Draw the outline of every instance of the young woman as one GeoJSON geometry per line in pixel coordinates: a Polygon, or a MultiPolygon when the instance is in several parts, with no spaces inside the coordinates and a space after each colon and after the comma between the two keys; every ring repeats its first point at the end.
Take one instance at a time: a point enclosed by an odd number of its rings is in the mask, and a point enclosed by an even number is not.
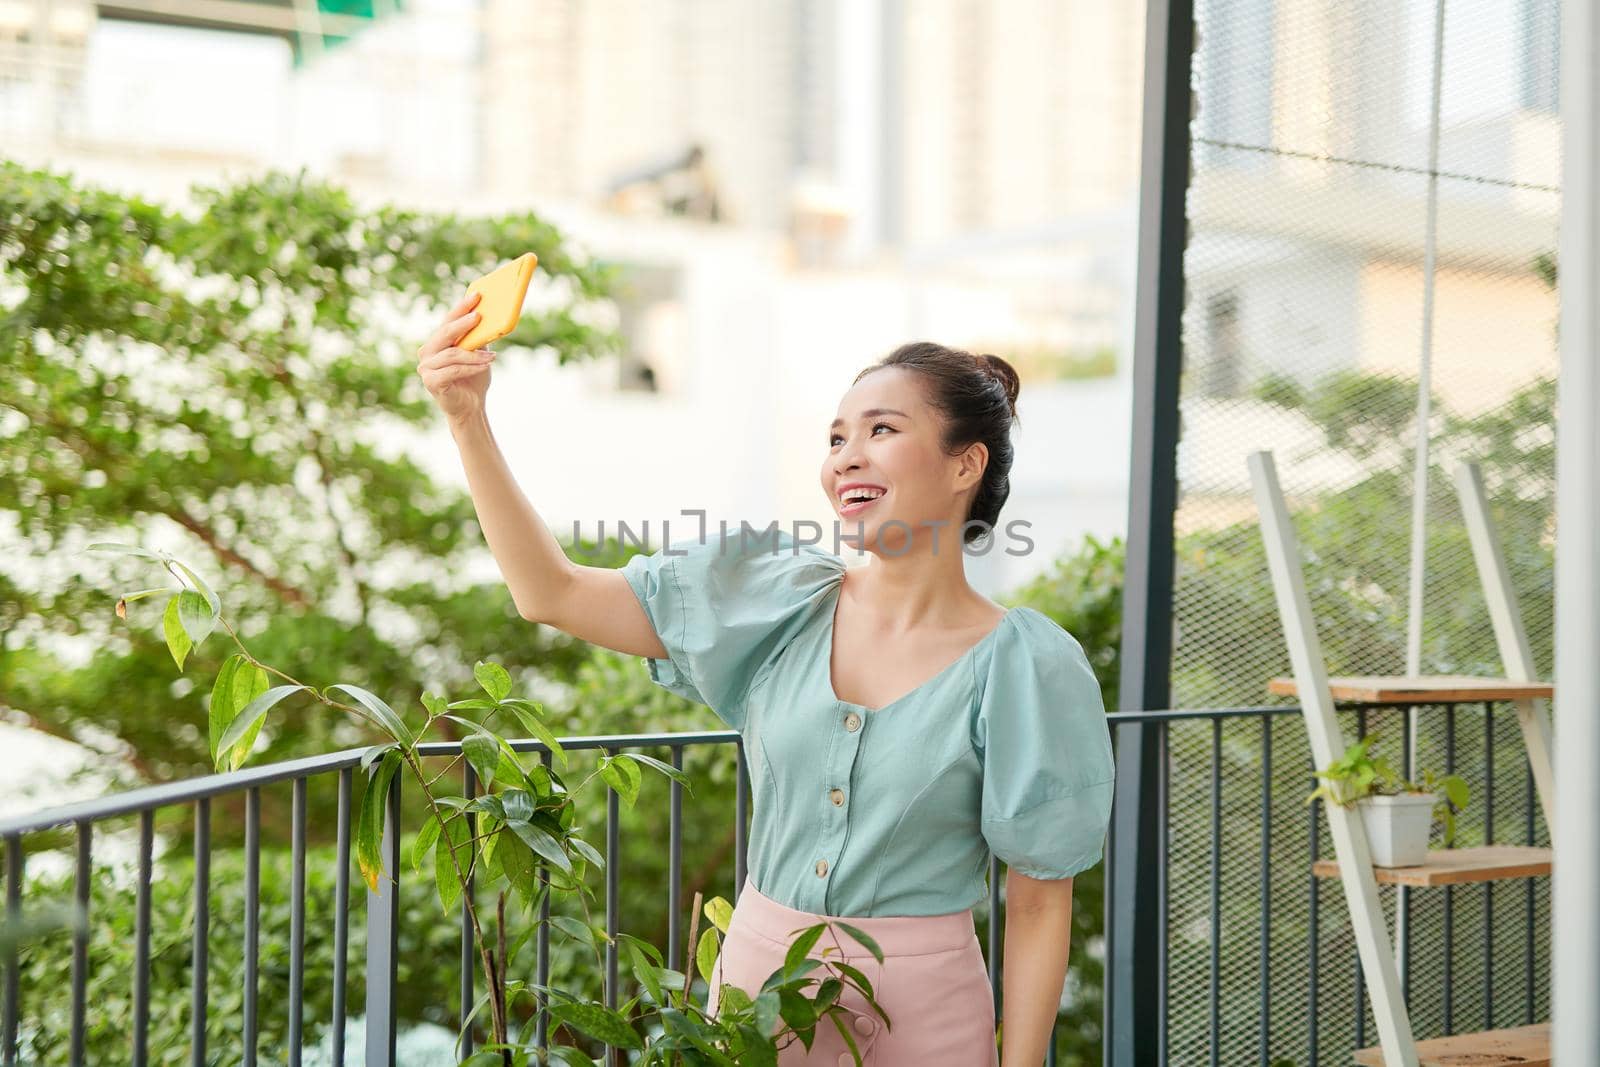
{"type": "MultiPolygon", "coordinates": [[[[842,937],[845,959],[864,970],[890,1022],[887,1027],[851,989],[841,1000],[865,1063],[883,1067],[1034,1067],[1043,1062],[1067,967],[1074,875],[1100,860],[1114,790],[1112,748],[1099,685],[1079,643],[1052,619],[1028,607],[1002,609],[966,584],[963,547],[993,529],[1008,494],[1018,377],[1005,361],[925,343],[907,344],[856,377],[829,428],[819,479],[848,539],[875,557],[865,568],[847,570],[841,557],[763,525],[673,544],[614,569],[572,563],[517,486],[485,419],[483,399],[494,354],[452,348],[476,320],[469,295],[419,350],[419,373],[450,422],[485,536],[523,617],[644,659],[655,683],[704,704],[745,739],[754,798],[749,864],[713,984],[712,1010],[724,981],[753,993],[781,963],[791,932],[826,917],[843,918],[876,940],[885,957],[881,965],[854,938],[842,937]],[[989,852],[1006,864],[1003,1057],[996,1054],[993,996],[970,909],[983,898],[989,852]]],[[[795,1041],[780,1054],[782,1064],[848,1064],[854,1061],[839,1031],[824,1022],[810,1051],[795,1041]]]]}

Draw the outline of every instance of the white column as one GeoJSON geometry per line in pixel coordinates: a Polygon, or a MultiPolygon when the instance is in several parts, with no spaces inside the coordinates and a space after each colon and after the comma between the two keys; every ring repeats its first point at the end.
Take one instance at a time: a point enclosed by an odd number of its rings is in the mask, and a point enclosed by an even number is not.
{"type": "Polygon", "coordinates": [[[1600,321],[1596,313],[1596,283],[1600,276],[1600,185],[1600,5],[1600,0],[1564,0],[1561,40],[1560,103],[1564,143],[1562,215],[1559,247],[1560,329],[1555,626],[1556,745],[1555,775],[1558,816],[1554,836],[1553,884],[1552,1053],[1555,1064],[1592,1063],[1600,1017],[1600,849],[1600,786],[1600,666],[1594,651],[1600,639],[1600,569],[1596,563],[1600,534],[1600,321]]]}

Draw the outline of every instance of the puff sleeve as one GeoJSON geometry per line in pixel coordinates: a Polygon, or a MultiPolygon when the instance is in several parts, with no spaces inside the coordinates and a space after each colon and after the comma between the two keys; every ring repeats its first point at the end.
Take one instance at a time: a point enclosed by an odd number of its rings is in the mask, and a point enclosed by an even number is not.
{"type": "Polygon", "coordinates": [[[982,761],[981,828],[992,853],[1011,868],[1036,879],[1063,879],[1095,865],[1101,859],[1110,817],[1115,767],[1109,728],[1099,684],[1078,640],[1047,616],[1028,609],[1019,609],[1020,624],[995,647],[974,720],[973,741],[982,761]]]}
{"type": "Polygon", "coordinates": [[[844,560],[813,545],[800,545],[780,530],[778,536],[732,533],[672,543],[652,554],[633,555],[621,569],[666,650],[666,659],[646,658],[650,679],[664,688],[708,707],[733,730],[745,729],[745,695],[770,661],[803,627],[818,598],[844,573],[844,560]]]}

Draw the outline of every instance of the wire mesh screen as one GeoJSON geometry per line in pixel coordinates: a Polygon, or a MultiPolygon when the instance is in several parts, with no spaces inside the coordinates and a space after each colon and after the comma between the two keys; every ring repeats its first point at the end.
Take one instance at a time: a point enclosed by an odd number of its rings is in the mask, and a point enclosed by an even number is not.
{"type": "MultiPolygon", "coordinates": [[[[1324,655],[1330,674],[1406,673],[1420,395],[1427,385],[1420,673],[1504,674],[1452,478],[1459,460],[1479,462],[1540,677],[1551,675],[1559,157],[1557,0],[1337,0],[1197,0],[1192,172],[1189,194],[1174,599],[1173,707],[1270,704],[1266,681],[1291,670],[1270,583],[1245,458],[1254,449],[1271,449],[1295,523],[1324,655]],[[1431,165],[1436,61],[1439,72],[1437,166],[1431,165]]],[[[1263,787],[1267,730],[1256,717],[1173,726],[1169,742],[1171,797],[1168,1010],[1169,1063],[1348,1062],[1351,1048],[1377,1044],[1339,883],[1311,884],[1311,764],[1302,721],[1292,714],[1274,719],[1270,778],[1263,787]],[[1211,777],[1214,741],[1221,752],[1221,840],[1212,840],[1211,777]],[[1213,889],[1223,906],[1212,931],[1213,889]]],[[[1547,1019],[1544,979],[1548,909],[1548,878],[1409,894],[1409,991],[1417,1038],[1547,1019]]],[[[1448,716],[1457,742],[1452,764],[1473,790],[1453,844],[1549,843],[1534,804],[1514,713],[1505,704],[1420,710],[1418,767],[1445,771],[1448,716]],[[1496,787],[1489,827],[1490,762],[1496,787]]],[[[1403,767],[1403,712],[1372,710],[1377,752],[1403,767]]],[[[1325,822],[1317,833],[1321,857],[1333,856],[1325,822]]],[[[1352,712],[1343,721],[1347,743],[1359,736],[1352,712]]]]}

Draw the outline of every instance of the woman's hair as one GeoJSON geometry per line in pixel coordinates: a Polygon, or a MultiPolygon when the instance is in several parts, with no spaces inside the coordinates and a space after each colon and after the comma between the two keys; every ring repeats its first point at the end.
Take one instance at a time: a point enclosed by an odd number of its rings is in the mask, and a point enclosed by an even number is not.
{"type": "Polygon", "coordinates": [[[965,526],[962,532],[962,544],[971,543],[993,528],[1010,492],[1010,472],[1014,456],[1009,430],[1017,419],[1016,400],[1021,385],[1016,371],[1007,361],[993,354],[975,354],[924,340],[900,346],[880,361],[864,369],[855,380],[886,367],[901,367],[919,374],[926,384],[928,400],[945,418],[942,447],[953,456],[979,441],[987,447],[988,459],[979,488],[971,500],[966,523],[982,522],[983,526],[965,526]]]}

